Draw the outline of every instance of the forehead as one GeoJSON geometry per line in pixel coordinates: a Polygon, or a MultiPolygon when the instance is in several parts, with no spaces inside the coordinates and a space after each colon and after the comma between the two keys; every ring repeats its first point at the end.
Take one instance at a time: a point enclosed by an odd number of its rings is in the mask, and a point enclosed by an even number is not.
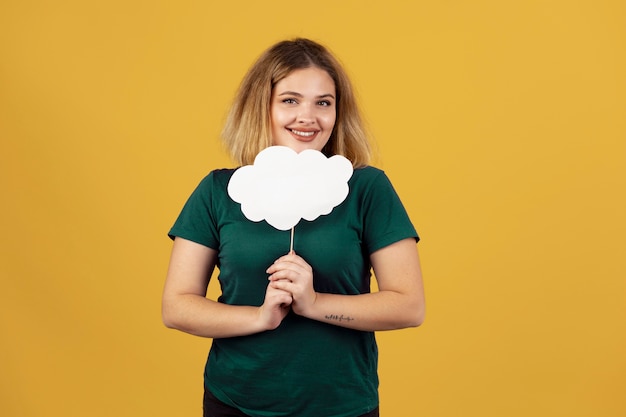
{"type": "Polygon", "coordinates": [[[335,82],[326,70],[316,67],[310,67],[308,68],[296,69],[277,82],[274,87],[274,91],[278,90],[287,89],[310,90],[308,91],[319,90],[327,90],[323,93],[330,93],[335,91],[335,82]]]}

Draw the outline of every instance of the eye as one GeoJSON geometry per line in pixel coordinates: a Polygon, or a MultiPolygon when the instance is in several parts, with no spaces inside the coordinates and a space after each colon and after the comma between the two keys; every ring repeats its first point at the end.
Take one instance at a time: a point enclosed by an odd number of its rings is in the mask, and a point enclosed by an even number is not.
{"type": "Polygon", "coordinates": [[[297,104],[297,101],[293,98],[286,98],[282,100],[282,103],[289,104],[297,104]]]}
{"type": "Polygon", "coordinates": [[[333,104],[330,101],[326,100],[322,100],[318,102],[318,105],[326,107],[330,106],[333,104]]]}

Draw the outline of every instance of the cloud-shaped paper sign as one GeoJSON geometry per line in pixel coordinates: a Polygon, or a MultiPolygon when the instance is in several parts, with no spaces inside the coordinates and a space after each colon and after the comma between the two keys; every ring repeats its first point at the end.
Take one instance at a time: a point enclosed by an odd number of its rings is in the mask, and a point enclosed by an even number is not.
{"type": "Polygon", "coordinates": [[[288,230],[295,226],[301,219],[312,221],[322,215],[328,214],[347,197],[349,191],[348,182],[353,172],[352,164],[345,157],[337,155],[328,158],[317,150],[307,150],[297,153],[288,147],[280,146],[271,146],[260,152],[255,159],[254,164],[241,167],[233,174],[228,185],[228,193],[233,200],[241,204],[242,213],[251,221],[258,222],[263,220],[279,230],[288,230]]]}

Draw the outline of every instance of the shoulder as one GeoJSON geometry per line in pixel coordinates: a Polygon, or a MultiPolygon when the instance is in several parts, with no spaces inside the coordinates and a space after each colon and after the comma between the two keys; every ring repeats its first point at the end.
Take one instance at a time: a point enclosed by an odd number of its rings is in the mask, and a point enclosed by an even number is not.
{"type": "Polygon", "coordinates": [[[201,181],[199,187],[202,188],[209,188],[222,185],[227,185],[229,181],[236,169],[230,168],[214,169],[206,175],[201,181]]]}
{"type": "Polygon", "coordinates": [[[365,181],[374,179],[380,176],[385,176],[385,172],[380,169],[369,165],[363,167],[355,168],[351,180],[357,180],[361,181],[365,180],[365,181]]]}
{"type": "Polygon", "coordinates": [[[350,186],[354,188],[362,188],[366,189],[383,185],[391,184],[384,171],[378,168],[371,166],[366,166],[364,167],[357,168],[353,171],[353,175],[349,181],[350,186]]]}
{"type": "Polygon", "coordinates": [[[211,178],[215,180],[228,180],[238,168],[222,168],[220,169],[216,169],[211,171],[205,178],[206,179],[211,178]]]}
{"type": "Polygon", "coordinates": [[[349,183],[349,187],[354,196],[362,199],[364,203],[372,203],[390,206],[397,204],[401,205],[399,197],[390,179],[382,169],[370,166],[355,169],[349,183]]]}
{"type": "Polygon", "coordinates": [[[222,196],[226,194],[228,183],[235,169],[216,169],[209,172],[197,185],[191,197],[192,200],[200,200],[205,201],[208,205],[208,201],[222,198],[222,196]]]}

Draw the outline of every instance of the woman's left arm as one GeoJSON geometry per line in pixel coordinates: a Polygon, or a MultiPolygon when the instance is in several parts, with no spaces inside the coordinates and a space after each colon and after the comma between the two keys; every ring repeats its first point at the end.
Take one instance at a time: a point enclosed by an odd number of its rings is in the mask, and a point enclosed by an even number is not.
{"type": "Polygon", "coordinates": [[[421,269],[415,239],[407,238],[378,250],[369,256],[378,284],[379,292],[356,295],[344,295],[324,293],[316,293],[313,288],[312,269],[302,258],[293,253],[280,258],[267,270],[273,287],[291,292],[293,299],[292,308],[294,312],[308,318],[348,328],[367,331],[387,330],[418,326],[422,324],[425,314],[425,303],[421,269]]]}

